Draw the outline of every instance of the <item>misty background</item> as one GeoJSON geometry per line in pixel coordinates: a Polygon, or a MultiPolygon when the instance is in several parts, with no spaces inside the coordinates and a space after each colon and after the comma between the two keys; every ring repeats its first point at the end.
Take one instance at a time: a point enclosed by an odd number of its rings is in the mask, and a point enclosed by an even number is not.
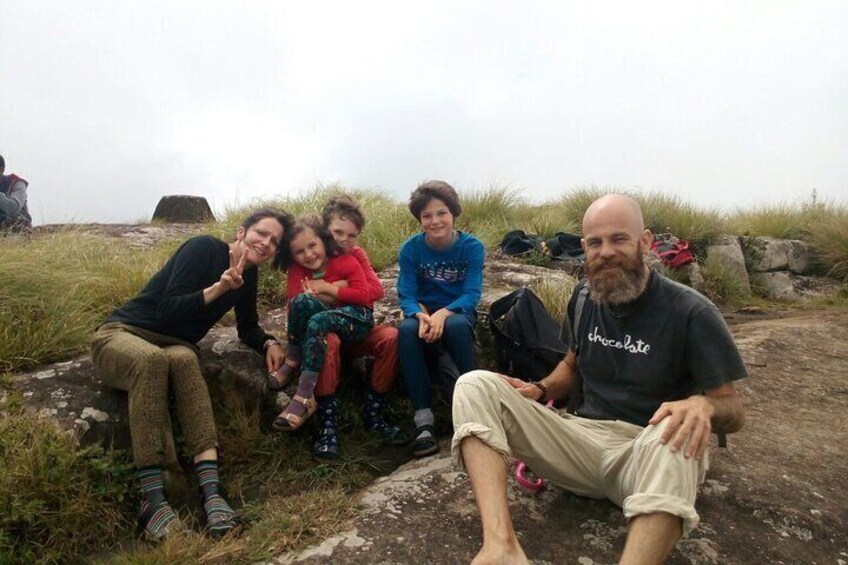
{"type": "Polygon", "coordinates": [[[570,188],[591,185],[673,193],[701,206],[733,209],[771,203],[809,201],[814,188],[820,200],[845,201],[848,189],[848,1],[578,2],[550,1],[389,2],[147,1],[143,2],[0,0],[0,150],[10,171],[30,180],[29,205],[35,223],[148,221],[162,194],[205,195],[216,212],[261,197],[295,196],[321,183],[380,189],[402,201],[421,180],[440,178],[465,191],[507,184],[535,203],[553,198],[570,188]]]}

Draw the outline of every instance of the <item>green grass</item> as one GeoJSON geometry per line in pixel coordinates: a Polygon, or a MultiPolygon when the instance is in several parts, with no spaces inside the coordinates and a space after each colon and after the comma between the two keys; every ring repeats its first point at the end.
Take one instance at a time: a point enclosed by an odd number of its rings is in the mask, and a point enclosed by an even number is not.
{"type": "Polygon", "coordinates": [[[561,323],[566,319],[568,303],[575,285],[577,281],[569,278],[565,279],[550,277],[546,277],[530,285],[531,290],[537,295],[544,305],[546,309],[557,322],[561,323]]]}
{"type": "Polygon", "coordinates": [[[172,252],[173,245],[164,245],[152,250],[133,249],[121,242],[72,230],[68,230],[33,239],[5,242],[0,251],[0,273],[4,282],[0,287],[0,370],[23,370],[70,357],[85,350],[94,329],[112,309],[133,296],[172,252]]]}
{"type": "Polygon", "coordinates": [[[735,272],[728,268],[717,256],[708,256],[701,265],[701,270],[704,281],[702,293],[716,304],[740,304],[749,298],[749,294],[743,286],[735,272]]]}
{"type": "Polygon", "coordinates": [[[645,225],[655,233],[662,233],[669,232],[681,239],[687,240],[696,246],[699,251],[704,251],[711,241],[719,235],[726,232],[726,223],[719,211],[713,210],[701,210],[679,197],[657,193],[647,193],[634,195],[642,208],[645,225]]]}
{"type": "Polygon", "coordinates": [[[823,213],[818,214],[817,218],[806,229],[808,240],[818,259],[823,265],[829,275],[840,279],[844,282],[848,282],[848,207],[844,206],[840,207],[833,206],[823,213]]]}
{"type": "Polygon", "coordinates": [[[504,234],[515,226],[518,218],[517,210],[519,206],[520,200],[515,189],[493,185],[481,190],[462,192],[460,196],[462,204],[462,213],[456,223],[457,228],[472,233],[477,237],[488,247],[497,245],[501,240],[504,234]]]}
{"type": "Polygon", "coordinates": [[[730,230],[741,235],[764,236],[785,239],[799,239],[815,215],[815,209],[805,205],[801,206],[787,203],[779,203],[760,206],[747,210],[737,210],[728,220],[730,230]]]}
{"type": "Polygon", "coordinates": [[[79,448],[74,437],[58,430],[48,422],[24,413],[19,413],[0,418],[0,563],[67,562],[71,556],[78,556],[115,543],[131,529],[132,517],[128,512],[130,467],[121,453],[106,453],[98,446],[79,448]]]}

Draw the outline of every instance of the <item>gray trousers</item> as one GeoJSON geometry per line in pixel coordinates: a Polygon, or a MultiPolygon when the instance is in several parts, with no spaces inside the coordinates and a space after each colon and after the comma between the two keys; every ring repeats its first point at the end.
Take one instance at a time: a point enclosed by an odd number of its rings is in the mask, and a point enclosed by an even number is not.
{"type": "Polygon", "coordinates": [[[217,445],[217,436],[209,392],[200,368],[195,347],[179,339],[120,323],[106,323],[98,329],[92,340],[91,353],[95,368],[99,376],[107,386],[128,392],[129,419],[134,459],[137,467],[160,465],[172,460],[175,454],[169,406],[169,395],[173,397],[174,407],[181,425],[189,455],[193,456],[217,445]]]}

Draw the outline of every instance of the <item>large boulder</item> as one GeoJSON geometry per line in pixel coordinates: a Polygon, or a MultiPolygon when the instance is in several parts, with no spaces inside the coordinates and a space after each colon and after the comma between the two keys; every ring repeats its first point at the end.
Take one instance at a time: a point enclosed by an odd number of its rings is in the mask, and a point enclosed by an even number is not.
{"type": "Polygon", "coordinates": [[[744,256],[739,238],[736,236],[725,235],[719,237],[708,247],[706,252],[709,259],[717,261],[737,277],[745,294],[749,295],[751,291],[749,278],[744,256]]]}
{"type": "Polygon", "coordinates": [[[769,237],[753,237],[744,239],[745,247],[745,252],[748,258],[751,271],[758,272],[790,271],[796,274],[805,274],[810,264],[810,252],[807,245],[803,241],[795,240],[778,239],[769,237]]]}
{"type": "Polygon", "coordinates": [[[159,221],[167,223],[201,223],[214,221],[214,216],[210,207],[206,199],[200,196],[180,195],[168,195],[161,198],[153,214],[153,221],[159,221]]]}
{"type": "Polygon", "coordinates": [[[835,280],[822,277],[803,276],[787,271],[779,271],[777,272],[765,272],[752,274],[751,281],[760,288],[760,292],[767,298],[785,301],[798,301],[825,297],[834,294],[838,289],[838,284],[835,280]]]}
{"type": "MultiPolygon", "coordinates": [[[[26,405],[35,412],[55,422],[59,427],[76,433],[83,444],[100,443],[120,449],[125,449],[131,446],[127,413],[127,393],[107,387],[98,377],[89,356],[85,356],[69,361],[46,366],[35,372],[14,376],[11,386],[23,396],[26,405]]],[[[259,404],[268,418],[286,399],[265,395],[265,371],[262,357],[239,341],[234,327],[215,327],[199,344],[201,367],[214,399],[235,395],[240,402],[259,404]]],[[[280,318],[282,311],[271,312],[268,321],[280,318]]],[[[169,460],[174,461],[174,450],[169,450],[169,460]]],[[[273,324],[265,327],[273,331],[273,324]]]]}

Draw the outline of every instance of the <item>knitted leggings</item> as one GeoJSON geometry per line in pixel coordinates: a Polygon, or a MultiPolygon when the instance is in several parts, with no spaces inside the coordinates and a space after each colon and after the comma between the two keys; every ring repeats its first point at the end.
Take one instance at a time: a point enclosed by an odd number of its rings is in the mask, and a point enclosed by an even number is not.
{"type": "Polygon", "coordinates": [[[174,454],[172,428],[169,409],[169,390],[172,395],[175,409],[181,425],[189,455],[193,456],[217,445],[217,434],[214,422],[210,396],[200,368],[195,348],[189,344],[178,339],[120,323],[107,323],[100,327],[93,337],[91,351],[96,372],[107,386],[128,392],[130,429],[135,463],[137,467],[165,464],[167,455],[174,454]]]}

